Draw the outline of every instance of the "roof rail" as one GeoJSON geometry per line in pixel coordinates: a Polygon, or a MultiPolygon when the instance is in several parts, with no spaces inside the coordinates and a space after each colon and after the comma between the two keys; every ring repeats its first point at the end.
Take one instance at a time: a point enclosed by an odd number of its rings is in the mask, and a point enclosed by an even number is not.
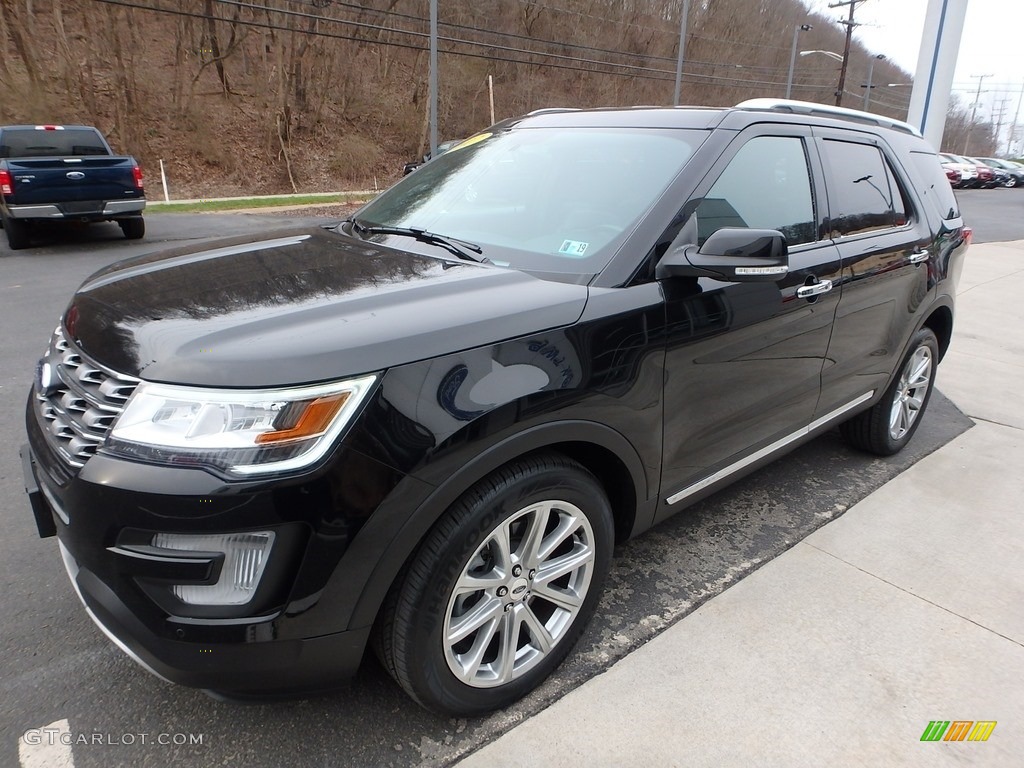
{"type": "Polygon", "coordinates": [[[736,105],[736,108],[803,114],[837,118],[873,124],[898,130],[920,137],[921,133],[917,128],[905,122],[863,111],[803,101],[768,98],[758,98],[744,101],[736,105]]]}
{"type": "Polygon", "coordinates": [[[550,107],[548,108],[540,108],[527,113],[527,116],[533,116],[542,114],[567,112],[574,111],[582,111],[578,108],[562,107],[550,107]]]}

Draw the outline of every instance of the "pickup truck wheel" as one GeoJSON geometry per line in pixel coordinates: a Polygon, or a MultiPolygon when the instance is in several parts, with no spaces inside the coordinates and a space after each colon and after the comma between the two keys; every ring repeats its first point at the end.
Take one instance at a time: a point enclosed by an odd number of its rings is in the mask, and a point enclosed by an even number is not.
{"type": "Polygon", "coordinates": [[[122,230],[124,237],[129,240],[142,239],[145,234],[145,220],[141,217],[135,217],[131,218],[118,220],[118,223],[122,230]]]}
{"type": "Polygon", "coordinates": [[[854,417],[839,427],[846,440],[858,448],[882,456],[894,455],[909,442],[919,425],[931,396],[938,357],[938,343],[935,335],[929,328],[922,328],[915,336],[898,375],[879,402],[870,409],[854,417]]]}
{"type": "Polygon", "coordinates": [[[31,243],[28,223],[22,220],[8,218],[4,220],[4,227],[9,246],[13,250],[17,250],[29,247],[31,243]]]}
{"type": "Polygon", "coordinates": [[[597,479],[578,463],[556,453],[516,461],[482,480],[448,510],[429,533],[385,602],[376,632],[375,649],[391,675],[421,706],[448,715],[475,716],[509,705],[540,684],[569,653],[596,608],[610,564],[613,542],[613,522],[609,503],[597,479]]]}

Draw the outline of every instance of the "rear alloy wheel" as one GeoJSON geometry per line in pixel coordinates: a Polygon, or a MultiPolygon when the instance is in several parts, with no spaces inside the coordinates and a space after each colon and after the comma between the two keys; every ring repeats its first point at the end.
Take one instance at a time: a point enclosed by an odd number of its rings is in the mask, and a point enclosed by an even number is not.
{"type": "Polygon", "coordinates": [[[141,216],[130,218],[117,220],[125,238],[131,240],[144,238],[145,232],[145,220],[141,216]]]}
{"type": "Polygon", "coordinates": [[[10,218],[4,219],[4,228],[9,246],[13,250],[18,250],[27,248],[31,245],[31,241],[28,222],[22,220],[10,218]]]}
{"type": "Polygon", "coordinates": [[[564,456],[553,454],[522,460],[495,472],[468,492],[434,526],[386,604],[378,627],[377,650],[387,668],[407,693],[428,709],[449,715],[476,716],[509,705],[541,683],[571,650],[596,607],[609,566],[614,536],[611,510],[601,486],[585,468],[564,456]]]}
{"type": "Polygon", "coordinates": [[[850,443],[863,450],[883,456],[895,454],[907,444],[918,427],[932,393],[938,357],[938,343],[935,335],[929,328],[922,328],[915,335],[898,377],[892,382],[881,401],[870,409],[852,418],[840,427],[842,434],[850,443]]]}

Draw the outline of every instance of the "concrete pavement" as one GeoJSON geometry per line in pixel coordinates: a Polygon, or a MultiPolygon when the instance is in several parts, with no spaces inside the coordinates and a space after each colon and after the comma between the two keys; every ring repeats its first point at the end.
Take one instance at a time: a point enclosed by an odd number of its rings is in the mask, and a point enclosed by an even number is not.
{"type": "Polygon", "coordinates": [[[462,768],[521,766],[740,766],[1019,766],[1024,749],[1024,503],[1024,242],[972,245],[960,284],[955,337],[937,375],[938,387],[977,424],[819,530],[572,693],[457,764],[462,768]],[[997,721],[988,741],[921,742],[926,727],[933,721],[997,721]]]}

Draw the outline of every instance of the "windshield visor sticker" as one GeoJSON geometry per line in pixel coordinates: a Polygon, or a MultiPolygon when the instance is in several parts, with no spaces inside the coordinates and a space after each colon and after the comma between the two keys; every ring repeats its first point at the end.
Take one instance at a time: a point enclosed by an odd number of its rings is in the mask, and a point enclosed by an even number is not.
{"type": "Polygon", "coordinates": [[[452,152],[457,151],[471,146],[485,140],[493,135],[492,133],[483,133],[471,137],[453,147],[447,151],[452,152]]]}
{"type": "Polygon", "coordinates": [[[558,253],[570,256],[576,258],[583,258],[590,243],[570,240],[564,240],[558,250],[558,253]]]}

